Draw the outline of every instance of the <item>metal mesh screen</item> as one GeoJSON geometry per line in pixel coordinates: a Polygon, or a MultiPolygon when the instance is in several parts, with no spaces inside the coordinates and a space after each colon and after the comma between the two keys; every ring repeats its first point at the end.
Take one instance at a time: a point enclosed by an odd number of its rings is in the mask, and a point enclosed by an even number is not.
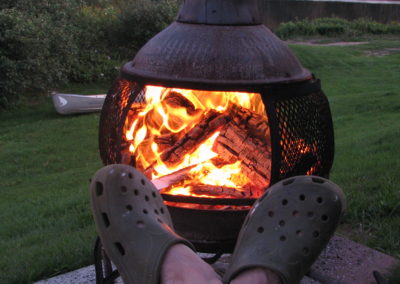
{"type": "Polygon", "coordinates": [[[333,131],[330,111],[327,99],[322,92],[317,92],[306,95],[280,99],[275,102],[276,115],[278,122],[279,142],[281,149],[281,164],[279,170],[279,179],[283,179],[290,176],[307,174],[314,175],[327,176],[333,161],[333,131]]]}
{"type": "Polygon", "coordinates": [[[132,102],[137,99],[143,99],[143,94],[141,98],[140,96],[142,88],[137,83],[122,79],[117,79],[107,94],[100,117],[99,136],[99,148],[101,157],[104,164],[108,164],[121,163],[121,158],[120,147],[122,134],[122,130],[128,109],[132,102]]]}

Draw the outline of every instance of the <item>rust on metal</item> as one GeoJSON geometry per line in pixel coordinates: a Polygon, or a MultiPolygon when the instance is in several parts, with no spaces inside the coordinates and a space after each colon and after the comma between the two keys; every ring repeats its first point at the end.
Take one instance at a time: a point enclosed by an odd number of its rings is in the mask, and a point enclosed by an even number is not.
{"type": "Polygon", "coordinates": [[[213,85],[217,87],[226,86],[231,88],[238,86],[258,86],[268,84],[297,82],[311,79],[311,73],[303,67],[285,43],[278,38],[266,27],[260,23],[256,0],[185,0],[183,4],[177,20],[146,43],[131,62],[126,63],[121,70],[121,77],[134,81],[140,80],[164,83],[173,82],[180,84],[189,84],[201,86],[201,84],[213,85]]]}
{"type": "Polygon", "coordinates": [[[153,38],[140,50],[132,61],[124,65],[122,69],[122,75],[146,78],[151,80],[230,85],[259,85],[275,83],[302,81],[311,78],[311,73],[302,67],[299,61],[286,45],[267,28],[263,25],[235,26],[200,25],[179,23],[175,22],[153,38]]]}

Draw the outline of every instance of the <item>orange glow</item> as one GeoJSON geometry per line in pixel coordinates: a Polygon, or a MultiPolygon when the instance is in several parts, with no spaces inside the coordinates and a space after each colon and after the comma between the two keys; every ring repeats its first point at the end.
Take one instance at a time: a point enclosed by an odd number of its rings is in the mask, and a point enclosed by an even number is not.
{"type": "MultiPolygon", "coordinates": [[[[286,153],[284,154],[283,159],[284,163],[290,168],[295,167],[297,161],[301,160],[301,158],[308,154],[316,155],[317,151],[317,145],[315,144],[310,145],[306,143],[304,139],[297,139],[291,140],[288,146],[284,145],[284,140],[281,140],[281,145],[284,149],[286,153]]],[[[311,175],[315,174],[317,168],[320,164],[319,159],[306,171],[306,175],[311,175]]],[[[281,169],[281,175],[285,171],[281,169]]]]}
{"type": "MultiPolygon", "coordinates": [[[[251,192],[251,197],[257,198],[269,183],[269,175],[262,184],[258,185],[243,171],[244,161],[239,159],[221,162],[221,154],[216,153],[215,146],[221,135],[221,131],[226,131],[228,122],[233,122],[234,111],[239,108],[255,114],[268,124],[264,106],[260,94],[256,93],[209,91],[202,91],[159,87],[155,86],[145,86],[145,103],[133,103],[124,126],[124,139],[129,145],[128,149],[131,155],[135,157],[136,167],[144,172],[150,179],[154,179],[165,176],[186,168],[191,167],[185,177],[162,191],[166,193],[176,195],[229,198],[246,191],[251,192]],[[210,114],[221,119],[215,127],[211,125],[212,133],[205,131],[197,139],[194,133],[203,131],[198,125],[204,122],[210,114]],[[207,186],[219,189],[222,193],[216,194],[207,191],[207,186]],[[192,139],[186,144],[185,136],[192,139]]],[[[263,138],[256,138],[265,141],[264,143],[270,145],[268,128],[263,138]]]]}

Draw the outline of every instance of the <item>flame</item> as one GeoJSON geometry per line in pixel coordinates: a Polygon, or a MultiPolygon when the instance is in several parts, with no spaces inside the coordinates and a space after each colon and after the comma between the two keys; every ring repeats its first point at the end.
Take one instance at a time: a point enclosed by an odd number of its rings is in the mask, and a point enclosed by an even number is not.
{"type": "MultiPolygon", "coordinates": [[[[299,161],[301,164],[301,159],[307,155],[310,155],[316,159],[313,161],[312,165],[306,165],[310,168],[306,171],[306,175],[312,175],[316,173],[318,167],[321,163],[319,159],[317,159],[316,154],[318,152],[316,143],[311,144],[307,144],[305,140],[301,138],[293,139],[286,145],[284,144],[285,138],[280,141],[281,146],[284,148],[283,159],[285,165],[289,168],[293,168],[298,166],[299,161]]],[[[285,174],[285,169],[280,169],[281,174],[285,174]]]]}
{"type": "MultiPolygon", "coordinates": [[[[123,129],[124,141],[127,146],[128,157],[134,157],[136,167],[144,172],[150,179],[154,179],[175,173],[181,170],[188,170],[182,178],[162,191],[166,194],[214,198],[233,198],[242,195],[248,197],[249,191],[255,199],[262,194],[269,182],[270,177],[266,176],[261,185],[252,175],[253,169],[248,167],[247,163],[255,158],[256,164],[260,162],[259,156],[248,155],[249,150],[242,155],[249,157],[247,162],[237,152],[237,159],[225,160],[218,153],[215,147],[219,138],[229,125],[228,121],[234,121],[234,114],[239,108],[251,111],[252,117],[258,116],[268,123],[260,93],[255,93],[189,90],[154,86],[146,86],[144,92],[144,102],[133,103],[129,112],[123,129]],[[187,147],[182,147],[186,136],[196,131],[209,114],[230,118],[223,123],[217,126],[187,147]]],[[[317,145],[313,143],[308,143],[302,138],[282,139],[281,144],[284,152],[282,158],[286,168],[281,168],[281,174],[285,174],[289,170],[298,166],[308,167],[307,175],[315,174],[320,163],[317,157],[317,145]]],[[[266,148],[260,151],[264,158],[268,153],[267,147],[271,149],[269,126],[264,130],[257,129],[255,133],[249,134],[250,139],[259,139],[257,143],[249,142],[266,148]]],[[[271,169],[270,161],[267,157],[262,163],[266,163],[265,168],[271,169]]],[[[186,205],[181,206],[193,206],[192,204],[186,205]]]]}
{"type": "Polygon", "coordinates": [[[213,151],[213,146],[220,133],[221,127],[217,129],[198,145],[183,155],[177,163],[169,163],[163,155],[180,139],[202,121],[211,110],[219,113],[228,115],[233,106],[240,106],[266,118],[264,106],[260,94],[256,93],[190,90],[186,89],[168,88],[156,86],[145,86],[145,102],[133,104],[124,125],[124,139],[129,145],[128,149],[131,155],[135,157],[136,167],[143,171],[149,178],[153,179],[174,173],[185,168],[191,167],[184,180],[170,186],[167,190],[169,194],[208,197],[216,197],[209,194],[197,194],[192,191],[194,185],[206,185],[233,188],[239,193],[249,187],[251,180],[242,171],[242,162],[238,160],[231,163],[219,164],[212,159],[218,159],[218,154],[213,151]],[[163,139],[169,142],[165,146],[163,139]]]}

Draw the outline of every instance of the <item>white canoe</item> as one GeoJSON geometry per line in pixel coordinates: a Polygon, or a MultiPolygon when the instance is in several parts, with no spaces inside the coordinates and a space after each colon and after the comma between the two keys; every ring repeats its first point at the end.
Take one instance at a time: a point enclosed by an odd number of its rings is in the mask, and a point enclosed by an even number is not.
{"type": "Polygon", "coordinates": [[[106,96],[105,94],[91,95],[66,94],[62,93],[51,93],[52,97],[53,103],[57,112],[64,115],[71,114],[81,113],[96,112],[101,111],[106,96]]]}

